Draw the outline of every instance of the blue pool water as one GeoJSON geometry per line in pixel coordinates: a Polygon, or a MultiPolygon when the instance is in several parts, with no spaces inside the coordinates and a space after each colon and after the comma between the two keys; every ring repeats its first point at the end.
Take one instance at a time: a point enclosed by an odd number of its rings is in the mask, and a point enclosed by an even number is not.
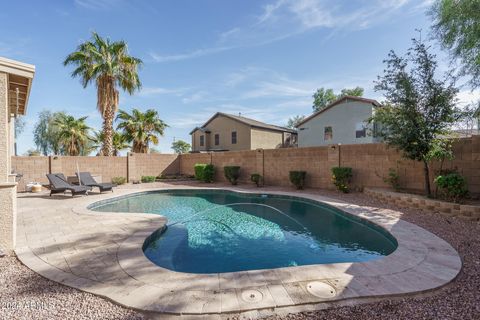
{"type": "Polygon", "coordinates": [[[95,204],[90,209],[95,211],[110,212],[140,212],[165,215],[168,219],[167,229],[156,232],[146,239],[143,249],[146,256],[157,265],[176,271],[194,273],[212,273],[275,268],[302,265],[366,261],[379,258],[389,254],[397,248],[397,242],[388,232],[370,223],[359,219],[320,202],[294,197],[274,195],[246,194],[220,190],[163,190],[152,192],[147,192],[95,204]]]}

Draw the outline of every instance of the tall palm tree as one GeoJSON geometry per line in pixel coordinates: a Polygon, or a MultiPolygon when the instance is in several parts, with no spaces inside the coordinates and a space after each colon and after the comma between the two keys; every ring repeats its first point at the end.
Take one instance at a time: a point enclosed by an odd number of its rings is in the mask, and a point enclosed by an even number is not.
{"type": "Polygon", "coordinates": [[[137,109],[133,109],[131,115],[125,111],[120,110],[116,119],[119,123],[116,129],[121,129],[127,141],[132,143],[132,152],[139,153],[148,153],[150,142],[157,146],[159,136],[163,136],[165,128],[169,126],[160,119],[156,110],[152,109],[148,109],[144,113],[137,109]]]}
{"type": "MultiPolygon", "coordinates": [[[[130,144],[126,141],[125,136],[121,133],[117,131],[114,131],[112,139],[113,154],[111,155],[115,156],[119,156],[121,151],[130,147],[130,144]]],[[[101,131],[95,131],[94,134],[93,140],[93,144],[92,148],[95,149],[100,149],[98,154],[96,155],[100,155],[104,139],[104,133],[101,131]]]]}
{"type": "Polygon", "coordinates": [[[89,134],[91,128],[86,125],[85,121],[87,117],[82,117],[77,119],[72,116],[65,114],[61,114],[55,120],[55,126],[57,126],[59,143],[62,147],[66,154],[72,156],[84,155],[86,153],[89,141],[91,138],[89,134]]]}
{"type": "Polygon", "coordinates": [[[127,45],[124,41],[116,41],[112,42],[109,38],[104,39],[95,32],[92,32],[92,40],[83,42],[77,47],[76,51],[69,54],[63,63],[65,66],[74,64],[75,68],[72,73],[72,77],[80,77],[83,87],[85,88],[94,81],[97,89],[97,107],[104,121],[103,126],[104,138],[102,150],[102,155],[113,155],[112,141],[113,137],[113,122],[118,109],[119,97],[119,88],[131,94],[142,87],[138,74],[138,69],[143,64],[141,60],[129,55],[127,45]]]}

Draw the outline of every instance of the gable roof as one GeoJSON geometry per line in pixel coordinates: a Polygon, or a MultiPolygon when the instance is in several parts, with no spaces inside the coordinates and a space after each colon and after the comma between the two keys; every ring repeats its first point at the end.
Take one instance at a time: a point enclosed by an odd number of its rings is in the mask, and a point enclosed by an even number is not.
{"type": "Polygon", "coordinates": [[[350,96],[344,96],[331,103],[321,110],[315,112],[309,116],[304,119],[296,125],[297,128],[312,119],[324,112],[342,103],[352,101],[361,102],[374,105],[375,106],[381,106],[379,102],[373,99],[363,98],[364,97],[350,96]]]}
{"type": "Polygon", "coordinates": [[[204,124],[200,127],[195,128],[189,133],[191,134],[197,130],[205,130],[205,127],[212,121],[219,116],[223,116],[254,128],[258,128],[263,129],[275,131],[295,133],[297,132],[295,130],[279,126],[269,124],[252,119],[241,116],[234,115],[221,112],[217,112],[204,124]]]}

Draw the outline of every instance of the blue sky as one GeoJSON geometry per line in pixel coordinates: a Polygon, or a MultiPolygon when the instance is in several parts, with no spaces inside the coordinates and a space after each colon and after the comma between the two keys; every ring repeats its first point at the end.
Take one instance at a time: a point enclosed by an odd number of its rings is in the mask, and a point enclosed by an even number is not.
{"type": "MultiPolygon", "coordinates": [[[[311,113],[312,95],[318,86],[336,89],[359,86],[365,88],[365,96],[381,100],[381,93],[373,92],[373,82],[383,69],[382,61],[391,49],[403,54],[411,44],[410,39],[419,35],[416,29],[422,29],[424,38],[428,36],[430,21],[425,12],[432,1],[428,0],[198,0],[155,1],[93,0],[25,1],[3,3],[0,19],[8,28],[0,28],[0,55],[36,65],[36,73],[29,103],[26,130],[18,139],[19,154],[34,146],[32,130],[40,110],[65,111],[76,116],[88,116],[87,123],[97,129],[101,127],[101,119],[96,109],[96,93],[94,87],[83,89],[78,80],[70,77],[71,68],[63,68],[62,61],[80,42],[89,38],[91,30],[115,40],[124,39],[129,45],[130,53],[145,61],[140,74],[144,89],[133,96],[121,92],[120,109],[129,110],[133,107],[141,109],[155,108],[169,126],[158,147],[163,153],[171,153],[170,145],[174,138],[190,141],[189,133],[192,128],[203,123],[215,112],[220,111],[242,115],[282,126],[292,115],[311,113]]],[[[464,89],[459,97],[463,104],[471,101],[479,95],[464,89]]],[[[447,65],[445,56],[439,51],[443,66],[447,65]]]]}

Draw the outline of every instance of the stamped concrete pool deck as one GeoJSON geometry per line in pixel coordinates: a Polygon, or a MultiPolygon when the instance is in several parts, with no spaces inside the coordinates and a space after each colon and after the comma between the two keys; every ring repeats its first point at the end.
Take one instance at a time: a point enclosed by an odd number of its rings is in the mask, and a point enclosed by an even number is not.
{"type": "MultiPolygon", "coordinates": [[[[18,202],[17,256],[25,265],[48,279],[104,297],[124,306],[140,310],[173,314],[188,314],[195,315],[245,312],[249,310],[270,309],[296,306],[298,312],[312,304],[371,297],[378,297],[426,292],[445,285],[455,278],[461,269],[462,263],[457,253],[448,243],[422,228],[400,219],[401,213],[390,210],[368,207],[362,207],[321,196],[312,191],[297,192],[285,189],[263,187],[260,192],[302,197],[323,202],[341,209],[346,212],[372,222],[387,230],[397,239],[398,247],[392,254],[377,260],[359,263],[339,263],[213,274],[193,274],[177,272],[162,268],[154,264],[143,255],[142,246],[146,238],[167,223],[166,218],[158,215],[139,213],[107,213],[90,211],[87,206],[98,201],[142,191],[162,189],[195,188],[195,184],[176,185],[156,183],[151,185],[129,186],[116,189],[114,193],[92,194],[85,197],[55,196],[49,197],[48,193],[36,194],[19,194],[18,202]]],[[[233,191],[258,193],[259,189],[221,187],[233,191]]]]}

